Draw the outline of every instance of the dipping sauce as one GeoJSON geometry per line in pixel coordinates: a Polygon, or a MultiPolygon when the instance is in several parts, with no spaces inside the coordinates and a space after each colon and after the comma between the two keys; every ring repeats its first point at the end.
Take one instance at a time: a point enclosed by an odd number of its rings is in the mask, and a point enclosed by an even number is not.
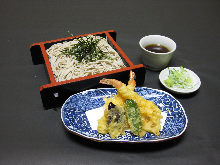
{"type": "Polygon", "coordinates": [[[166,47],[162,45],[156,44],[153,44],[145,46],[145,49],[152,52],[159,53],[165,53],[169,52],[169,49],[166,47]]]}

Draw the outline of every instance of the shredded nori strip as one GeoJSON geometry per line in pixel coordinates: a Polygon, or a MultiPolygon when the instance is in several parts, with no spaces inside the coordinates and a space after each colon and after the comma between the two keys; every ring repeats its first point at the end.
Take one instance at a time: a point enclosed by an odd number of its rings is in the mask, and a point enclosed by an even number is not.
{"type": "Polygon", "coordinates": [[[82,62],[83,60],[86,62],[93,62],[98,60],[107,59],[111,59],[111,57],[107,56],[107,53],[100,49],[98,45],[99,41],[103,38],[98,38],[90,36],[88,36],[84,38],[79,38],[77,39],[78,43],[71,45],[71,47],[69,48],[65,48],[65,49],[61,51],[66,56],[75,58],[78,62],[82,62]]]}

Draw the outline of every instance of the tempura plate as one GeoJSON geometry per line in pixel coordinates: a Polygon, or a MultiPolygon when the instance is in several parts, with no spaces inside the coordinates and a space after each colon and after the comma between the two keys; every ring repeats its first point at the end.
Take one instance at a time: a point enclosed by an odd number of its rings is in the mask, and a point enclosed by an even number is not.
{"type": "Polygon", "coordinates": [[[155,142],[162,141],[178,137],[185,131],[188,122],[187,117],[183,108],[179,101],[172,96],[170,94],[160,90],[143,87],[136,87],[135,90],[139,95],[149,100],[154,102],[161,110],[163,112],[167,114],[166,118],[165,123],[161,131],[159,136],[155,136],[154,134],[148,133],[143,137],[134,136],[130,131],[125,131],[125,135],[121,135],[116,139],[112,139],[107,133],[106,135],[100,134],[96,130],[92,129],[86,114],[86,112],[95,109],[101,108],[104,104],[103,97],[109,97],[116,94],[117,90],[114,88],[104,88],[88,90],[71,96],[67,99],[61,109],[61,118],[66,129],[71,132],[82,137],[92,140],[100,142],[118,142],[127,143],[150,142],[155,142]]]}

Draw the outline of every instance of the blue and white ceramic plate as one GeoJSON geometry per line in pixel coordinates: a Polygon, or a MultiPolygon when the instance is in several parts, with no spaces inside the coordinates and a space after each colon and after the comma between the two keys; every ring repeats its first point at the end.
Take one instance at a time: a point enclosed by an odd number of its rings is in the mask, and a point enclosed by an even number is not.
{"type": "Polygon", "coordinates": [[[61,109],[61,118],[66,129],[71,132],[80,136],[87,138],[91,140],[102,142],[123,142],[127,143],[142,142],[153,142],[162,141],[178,137],[184,132],[187,126],[187,117],[183,108],[179,101],[178,101],[172,96],[170,94],[160,90],[152,89],[144,87],[136,87],[135,90],[139,95],[149,100],[154,102],[161,110],[164,115],[165,113],[165,118],[162,129],[159,136],[153,135],[155,134],[148,133],[143,137],[134,136],[129,130],[125,131],[125,135],[121,135],[116,139],[112,139],[108,134],[104,135],[98,133],[96,129],[97,121],[103,114],[101,109],[104,104],[103,97],[109,97],[116,94],[117,90],[114,88],[109,88],[95,89],[89,90],[70,96],[65,102],[61,109]]]}

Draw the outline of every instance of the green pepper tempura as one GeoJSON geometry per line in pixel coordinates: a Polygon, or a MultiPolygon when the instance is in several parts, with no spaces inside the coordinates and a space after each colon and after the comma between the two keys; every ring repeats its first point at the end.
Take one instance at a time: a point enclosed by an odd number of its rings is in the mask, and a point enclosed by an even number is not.
{"type": "Polygon", "coordinates": [[[127,115],[128,121],[130,128],[131,132],[135,135],[139,135],[139,134],[142,130],[142,124],[140,110],[138,107],[137,103],[133,100],[129,99],[126,99],[125,104],[127,115]]]}

